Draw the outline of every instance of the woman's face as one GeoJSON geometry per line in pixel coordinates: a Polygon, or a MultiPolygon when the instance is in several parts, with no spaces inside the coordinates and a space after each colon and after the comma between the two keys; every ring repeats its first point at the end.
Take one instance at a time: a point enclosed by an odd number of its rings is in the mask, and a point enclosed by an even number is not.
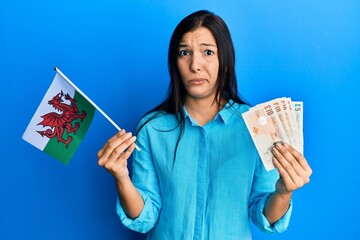
{"type": "Polygon", "coordinates": [[[210,98],[214,101],[216,90],[217,80],[219,69],[219,62],[216,42],[211,32],[207,28],[201,27],[184,34],[179,44],[179,53],[177,61],[177,64],[183,84],[187,92],[187,97],[199,99],[210,98]]]}

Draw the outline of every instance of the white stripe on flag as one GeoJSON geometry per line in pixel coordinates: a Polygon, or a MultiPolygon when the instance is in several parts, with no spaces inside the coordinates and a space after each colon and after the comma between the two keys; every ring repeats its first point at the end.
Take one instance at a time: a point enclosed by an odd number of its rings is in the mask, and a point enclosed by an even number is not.
{"type": "Polygon", "coordinates": [[[73,98],[76,90],[67,82],[66,82],[57,72],[53,81],[41,102],[37,110],[31,120],[22,138],[26,141],[38,148],[38,149],[43,150],[47,144],[50,138],[46,137],[42,137],[37,131],[42,131],[47,130],[41,125],[37,125],[43,120],[42,116],[50,112],[56,111],[52,106],[48,104],[49,99],[50,100],[62,90],[64,94],[68,93],[73,98]]]}

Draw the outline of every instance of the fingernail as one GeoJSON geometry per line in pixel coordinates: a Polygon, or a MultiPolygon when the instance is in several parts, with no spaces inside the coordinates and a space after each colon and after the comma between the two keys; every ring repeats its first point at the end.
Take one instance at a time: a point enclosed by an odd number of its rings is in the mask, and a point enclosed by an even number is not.
{"type": "Polygon", "coordinates": [[[272,147],[272,151],[274,154],[278,154],[279,153],[277,149],[274,147],[273,149],[272,147]]]}
{"type": "Polygon", "coordinates": [[[127,136],[129,137],[133,135],[132,134],[131,132],[127,132],[126,135],[127,136]]]}
{"type": "Polygon", "coordinates": [[[284,143],[284,146],[287,148],[291,147],[286,143],[284,143]]]}
{"type": "Polygon", "coordinates": [[[274,164],[277,164],[278,162],[276,158],[274,156],[272,159],[274,164]]]}
{"type": "Polygon", "coordinates": [[[277,149],[282,149],[283,147],[281,143],[277,143],[276,146],[277,149]]]}

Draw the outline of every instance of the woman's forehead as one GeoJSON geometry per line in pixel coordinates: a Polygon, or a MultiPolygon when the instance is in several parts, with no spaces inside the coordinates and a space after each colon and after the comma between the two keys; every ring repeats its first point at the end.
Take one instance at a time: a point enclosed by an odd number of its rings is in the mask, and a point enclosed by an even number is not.
{"type": "Polygon", "coordinates": [[[182,37],[180,41],[180,45],[187,44],[203,44],[203,43],[215,45],[216,47],[216,42],[214,37],[210,30],[208,28],[202,27],[200,27],[185,33],[182,37]]]}

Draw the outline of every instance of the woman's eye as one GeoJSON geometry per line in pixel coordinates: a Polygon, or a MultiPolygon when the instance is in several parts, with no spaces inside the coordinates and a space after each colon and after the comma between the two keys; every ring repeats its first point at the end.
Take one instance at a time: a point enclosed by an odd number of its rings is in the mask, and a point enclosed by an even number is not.
{"type": "Polygon", "coordinates": [[[210,50],[206,50],[205,49],[204,54],[209,56],[214,54],[214,51],[210,50]]]}
{"type": "Polygon", "coordinates": [[[189,52],[186,50],[182,50],[180,51],[179,52],[179,56],[185,56],[189,55],[189,52]]]}

